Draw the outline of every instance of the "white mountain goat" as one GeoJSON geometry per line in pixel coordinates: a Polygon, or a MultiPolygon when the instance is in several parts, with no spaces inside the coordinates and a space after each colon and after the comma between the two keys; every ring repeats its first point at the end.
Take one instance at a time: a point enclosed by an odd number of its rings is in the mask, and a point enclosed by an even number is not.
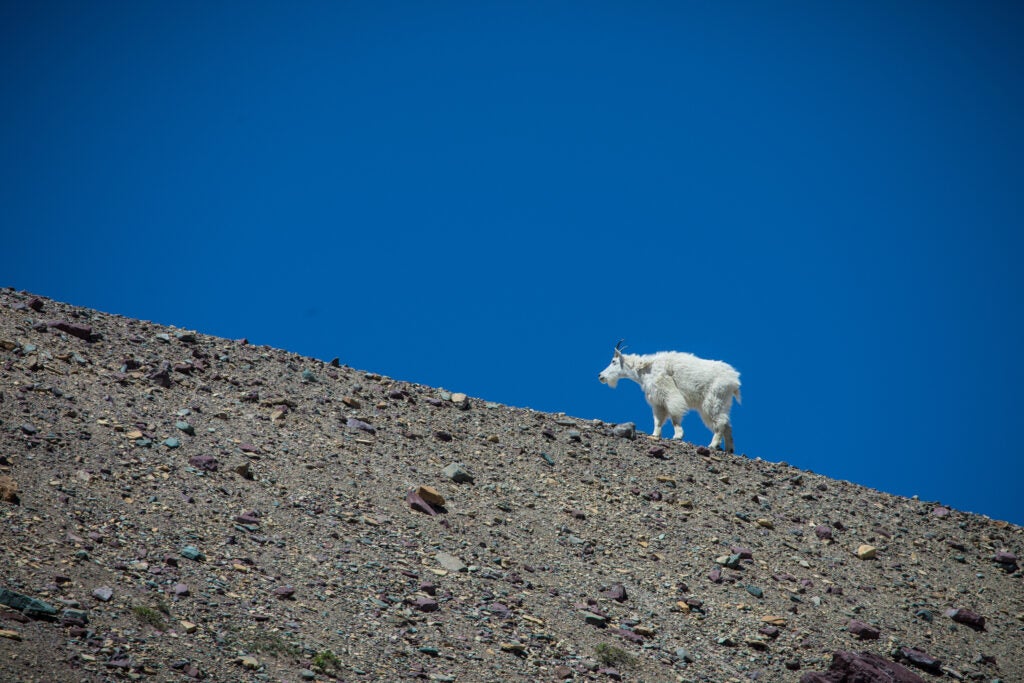
{"type": "Polygon", "coordinates": [[[670,416],[674,427],[674,440],[683,439],[682,418],[690,408],[699,411],[702,421],[714,434],[709,448],[717,448],[723,439],[727,452],[733,452],[734,446],[729,416],[733,397],[741,401],[739,374],[734,368],[725,362],[701,359],[689,353],[675,352],[661,352],[648,355],[624,354],[621,339],[616,346],[611,364],[599,374],[599,380],[614,389],[622,377],[639,383],[654,416],[654,436],[659,437],[666,419],[670,416]]]}

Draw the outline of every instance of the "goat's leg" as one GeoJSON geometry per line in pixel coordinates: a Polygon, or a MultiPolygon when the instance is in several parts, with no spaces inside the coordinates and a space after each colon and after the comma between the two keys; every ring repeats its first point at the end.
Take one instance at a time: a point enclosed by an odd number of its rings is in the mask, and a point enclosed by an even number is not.
{"type": "Polygon", "coordinates": [[[672,416],[671,420],[674,428],[674,434],[672,438],[674,440],[682,440],[684,436],[684,431],[681,425],[682,420],[682,416],[672,416]]]}
{"type": "Polygon", "coordinates": [[[666,419],[668,417],[666,409],[662,407],[653,407],[654,425],[653,436],[660,438],[663,426],[666,419]]]}
{"type": "Polygon", "coordinates": [[[725,448],[728,453],[734,453],[734,445],[731,426],[729,423],[725,423],[723,430],[723,434],[725,443],[725,448]]]}

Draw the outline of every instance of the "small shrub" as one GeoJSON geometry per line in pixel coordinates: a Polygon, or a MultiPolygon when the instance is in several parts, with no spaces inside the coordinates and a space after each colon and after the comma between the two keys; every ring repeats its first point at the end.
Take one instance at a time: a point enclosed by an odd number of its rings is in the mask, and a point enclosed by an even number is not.
{"type": "Polygon", "coordinates": [[[326,673],[331,673],[341,669],[341,662],[335,654],[330,650],[326,650],[318,653],[312,662],[312,665],[320,669],[326,673]]]}
{"type": "Polygon", "coordinates": [[[625,666],[633,664],[635,660],[634,656],[622,649],[602,642],[595,647],[595,653],[599,661],[605,666],[625,666]]]}
{"type": "Polygon", "coordinates": [[[167,627],[163,619],[159,610],[151,607],[138,605],[132,608],[133,613],[142,623],[147,624],[160,631],[165,631],[167,627]]]}

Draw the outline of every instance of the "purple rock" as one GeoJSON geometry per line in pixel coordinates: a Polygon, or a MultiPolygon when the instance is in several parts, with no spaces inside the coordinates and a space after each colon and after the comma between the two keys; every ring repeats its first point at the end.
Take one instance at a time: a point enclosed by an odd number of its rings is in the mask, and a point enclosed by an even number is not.
{"type": "Polygon", "coordinates": [[[260,514],[256,511],[249,511],[236,516],[235,521],[240,524],[259,525],[261,520],[259,520],[260,514]]]}
{"type": "Polygon", "coordinates": [[[831,528],[827,526],[823,525],[817,525],[814,530],[817,537],[822,540],[832,540],[833,537],[831,528]]]}
{"type": "Polygon", "coordinates": [[[410,603],[412,607],[420,611],[427,612],[433,612],[439,610],[439,603],[435,599],[427,597],[417,597],[410,603]]]}
{"type": "Polygon", "coordinates": [[[371,434],[375,434],[376,429],[369,424],[356,418],[349,417],[346,422],[346,427],[357,429],[371,434]]]}
{"type": "Polygon", "coordinates": [[[182,583],[176,583],[172,589],[172,593],[176,596],[180,597],[184,597],[188,596],[190,592],[189,588],[186,584],[182,583]]]}
{"type": "Polygon", "coordinates": [[[621,603],[627,600],[627,595],[625,587],[621,584],[615,584],[602,594],[606,597],[621,603]]]}
{"type": "Polygon", "coordinates": [[[752,551],[748,548],[737,546],[733,546],[730,548],[731,554],[739,556],[739,559],[752,559],[752,551]]]}
{"type": "Polygon", "coordinates": [[[74,323],[70,323],[65,321],[54,320],[47,323],[49,328],[56,329],[89,342],[92,335],[92,330],[91,326],[74,323]]]}
{"type": "Polygon", "coordinates": [[[1001,551],[996,553],[993,559],[997,563],[1007,565],[1016,565],[1018,561],[1017,557],[1014,553],[1006,551],[1001,551]]]}
{"type": "Polygon", "coordinates": [[[626,640],[635,644],[642,644],[644,641],[644,637],[628,629],[620,628],[610,628],[608,631],[620,636],[626,640]]]}
{"type": "Polygon", "coordinates": [[[219,464],[217,460],[213,456],[205,455],[199,455],[193,456],[189,459],[189,464],[198,469],[205,471],[214,472],[218,470],[219,464]]]}
{"type": "Polygon", "coordinates": [[[649,448],[647,453],[651,456],[656,458],[660,458],[664,455],[665,451],[665,447],[655,446],[649,448]]]}
{"type": "Polygon", "coordinates": [[[936,517],[943,518],[947,517],[951,513],[950,509],[942,506],[940,506],[933,509],[931,514],[936,517]]]}
{"type": "Polygon", "coordinates": [[[439,440],[445,442],[451,442],[453,438],[449,432],[439,430],[435,432],[434,436],[439,440]]]}
{"type": "Polygon", "coordinates": [[[709,580],[717,584],[722,582],[722,574],[720,569],[716,568],[712,569],[708,576],[709,580]]]}
{"type": "Polygon", "coordinates": [[[851,619],[848,624],[847,629],[853,635],[863,640],[877,640],[880,636],[880,630],[862,621],[851,619]]]}
{"type": "Polygon", "coordinates": [[[295,592],[295,588],[289,585],[285,585],[277,588],[273,590],[273,594],[280,600],[288,599],[292,598],[295,592]]]}
{"type": "MultiPolygon", "coordinates": [[[[857,653],[842,651],[833,652],[833,660],[827,673],[807,672],[799,679],[800,683],[841,683],[845,681],[856,681],[860,683],[925,683],[924,679],[900,664],[890,661],[870,652],[857,653]]],[[[792,667],[787,662],[787,668],[796,668],[800,665],[792,667]]]]}
{"type": "Polygon", "coordinates": [[[963,624],[977,631],[985,631],[985,617],[982,616],[968,609],[960,608],[946,610],[945,615],[952,618],[956,622],[963,624]]]}
{"type": "Polygon", "coordinates": [[[173,384],[173,383],[170,377],[171,367],[167,361],[163,361],[159,366],[148,373],[146,377],[150,380],[165,388],[170,388],[173,384]]]}

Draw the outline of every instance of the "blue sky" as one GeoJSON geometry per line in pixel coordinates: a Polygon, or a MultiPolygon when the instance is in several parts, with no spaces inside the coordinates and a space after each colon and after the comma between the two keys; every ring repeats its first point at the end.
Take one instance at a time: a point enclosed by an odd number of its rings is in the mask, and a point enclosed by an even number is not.
{"type": "MultiPolygon", "coordinates": [[[[738,451],[881,489],[1023,523],[1019,386],[1024,378],[1021,294],[1024,21],[1017,3],[920,2],[691,2],[354,3],[3,3],[0,7],[0,197],[3,237],[0,283],[72,303],[276,347],[498,402],[650,427],[650,411],[633,383],[611,391],[596,380],[621,336],[635,353],[675,348],[730,362],[742,373],[744,403],[732,412],[738,451]]],[[[688,439],[705,444],[711,436],[693,413],[684,422],[688,439]]]]}

